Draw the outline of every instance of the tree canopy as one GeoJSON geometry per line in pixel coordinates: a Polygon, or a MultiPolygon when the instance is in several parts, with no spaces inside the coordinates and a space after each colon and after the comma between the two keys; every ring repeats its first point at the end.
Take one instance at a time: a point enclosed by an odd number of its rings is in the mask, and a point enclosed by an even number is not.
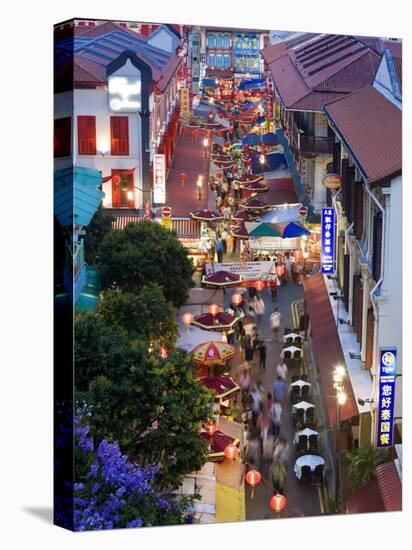
{"type": "Polygon", "coordinates": [[[142,286],[155,282],[162,287],[166,299],[178,307],[184,304],[188,296],[188,289],[194,286],[192,278],[194,270],[192,262],[188,257],[187,252],[176,236],[175,232],[167,230],[157,223],[146,221],[135,223],[130,223],[121,231],[111,231],[105,235],[98,250],[99,262],[103,288],[119,288],[127,292],[138,293],[142,286]]]}
{"type": "Polygon", "coordinates": [[[98,264],[99,258],[98,249],[105,235],[113,231],[112,227],[112,223],[115,218],[112,216],[100,206],[94,215],[91,222],[87,228],[84,239],[85,261],[90,265],[98,264]]]}
{"type": "Polygon", "coordinates": [[[166,359],[150,350],[147,341],[134,339],[121,327],[115,327],[104,319],[84,315],[76,325],[75,367],[76,377],[76,389],[93,408],[93,416],[90,422],[91,428],[98,440],[118,441],[121,449],[134,459],[143,463],[159,464],[160,468],[157,481],[163,486],[178,486],[185,474],[198,469],[206,462],[207,446],[199,437],[199,428],[212,414],[213,396],[196,380],[191,364],[190,356],[181,350],[171,351],[166,359]],[[93,339],[93,346],[87,344],[91,335],[93,339]]]}

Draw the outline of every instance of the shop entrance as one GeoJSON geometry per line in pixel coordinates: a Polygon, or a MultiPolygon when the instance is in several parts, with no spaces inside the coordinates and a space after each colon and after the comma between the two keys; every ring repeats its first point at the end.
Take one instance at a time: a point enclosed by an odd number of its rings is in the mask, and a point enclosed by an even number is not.
{"type": "Polygon", "coordinates": [[[128,170],[112,170],[112,208],[134,208],[134,197],[133,174],[128,170]],[[119,178],[114,177],[119,175],[119,178]]]}

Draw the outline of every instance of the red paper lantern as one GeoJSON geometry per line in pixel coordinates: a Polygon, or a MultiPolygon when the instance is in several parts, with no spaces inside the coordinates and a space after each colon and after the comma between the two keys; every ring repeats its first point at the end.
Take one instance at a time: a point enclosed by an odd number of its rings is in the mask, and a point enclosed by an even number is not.
{"type": "Polygon", "coordinates": [[[287,502],[287,500],[285,496],[280,494],[275,494],[277,495],[272,496],[269,503],[271,508],[277,513],[281,513],[286,506],[287,502]]]}
{"type": "Polygon", "coordinates": [[[162,346],[160,349],[160,354],[161,358],[166,359],[168,356],[168,352],[166,348],[162,346]]]}
{"type": "Polygon", "coordinates": [[[210,130],[206,130],[205,132],[205,136],[208,137],[210,137],[211,133],[211,131],[210,130]]]}
{"type": "Polygon", "coordinates": [[[251,497],[253,500],[254,494],[254,487],[261,482],[261,474],[256,470],[251,470],[247,472],[246,477],[246,481],[251,487],[251,497]]]}
{"type": "Polygon", "coordinates": [[[231,444],[230,444],[225,447],[224,452],[225,457],[232,460],[236,458],[239,452],[239,450],[235,445],[231,444]]]}
{"type": "Polygon", "coordinates": [[[225,141],[224,147],[228,148],[232,145],[231,144],[228,140],[226,143],[225,141]]]}
{"type": "Polygon", "coordinates": [[[213,111],[211,110],[209,110],[208,113],[209,116],[213,116],[213,111]]]}
{"type": "Polygon", "coordinates": [[[189,325],[191,324],[193,320],[193,316],[191,312],[185,312],[182,316],[182,317],[184,324],[189,325]]]}
{"type": "Polygon", "coordinates": [[[238,168],[235,166],[233,167],[232,168],[232,173],[235,174],[238,172],[238,168]]]}
{"type": "Polygon", "coordinates": [[[200,131],[199,129],[195,129],[193,132],[194,132],[195,137],[197,137],[199,135],[200,131]]]}
{"type": "Polygon", "coordinates": [[[221,179],[222,177],[222,173],[220,172],[216,172],[215,176],[217,177],[215,178],[221,179]]]}
{"type": "Polygon", "coordinates": [[[183,135],[185,135],[187,131],[187,128],[186,127],[182,127],[181,130],[183,135]]]}
{"type": "Polygon", "coordinates": [[[243,299],[242,295],[238,293],[234,293],[236,294],[233,294],[231,300],[234,305],[238,306],[242,303],[243,299]]]}
{"type": "Polygon", "coordinates": [[[220,312],[220,308],[219,306],[215,304],[211,304],[208,309],[208,311],[211,315],[215,316],[216,315],[220,312]]]}
{"type": "Polygon", "coordinates": [[[180,179],[181,184],[184,185],[185,181],[186,181],[187,177],[186,173],[181,173],[179,177],[180,179]]]}
{"type": "Polygon", "coordinates": [[[112,179],[113,183],[116,185],[120,184],[121,179],[119,175],[114,175],[112,179]]]}
{"type": "Polygon", "coordinates": [[[262,291],[265,286],[265,284],[262,280],[258,280],[254,285],[257,291],[260,292],[262,291]]]}

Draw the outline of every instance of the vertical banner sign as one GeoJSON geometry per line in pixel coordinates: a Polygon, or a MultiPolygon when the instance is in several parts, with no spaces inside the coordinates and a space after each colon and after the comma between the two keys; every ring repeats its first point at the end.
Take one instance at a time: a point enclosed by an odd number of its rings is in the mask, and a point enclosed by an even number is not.
{"type": "Polygon", "coordinates": [[[154,203],[158,204],[165,203],[166,197],[166,188],[165,160],[165,154],[155,154],[154,157],[154,203]]]}
{"type": "Polygon", "coordinates": [[[395,390],[396,368],[396,355],[397,353],[395,348],[379,349],[380,358],[379,365],[379,372],[380,376],[379,383],[379,387],[377,429],[377,447],[389,447],[393,445],[393,430],[395,390]]]}
{"type": "Polygon", "coordinates": [[[334,264],[335,222],[335,211],[331,208],[322,208],[321,233],[321,273],[330,274],[334,272],[334,264]]]}
{"type": "Polygon", "coordinates": [[[184,124],[188,124],[190,116],[190,108],[189,93],[189,89],[187,88],[182,88],[180,89],[181,109],[182,123],[184,124]]]}

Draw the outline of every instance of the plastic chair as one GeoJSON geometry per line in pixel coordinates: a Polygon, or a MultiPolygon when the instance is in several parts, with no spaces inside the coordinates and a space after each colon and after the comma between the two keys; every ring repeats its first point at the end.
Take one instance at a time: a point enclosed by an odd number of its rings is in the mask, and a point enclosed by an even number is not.
{"type": "Polygon", "coordinates": [[[320,464],[316,466],[313,473],[313,478],[315,482],[321,484],[321,486],[324,482],[324,465],[322,464],[320,464]]]}
{"type": "Polygon", "coordinates": [[[313,406],[312,408],[307,409],[306,414],[306,423],[314,423],[315,421],[315,414],[313,406]]]}
{"type": "Polygon", "coordinates": [[[296,337],[294,341],[294,345],[298,346],[299,348],[302,344],[302,338],[303,337],[299,336],[297,337],[296,337]]]}
{"type": "Polygon", "coordinates": [[[292,383],[297,382],[295,381],[299,380],[299,376],[297,375],[292,375],[291,379],[292,383]]]}
{"type": "Polygon", "coordinates": [[[302,386],[301,391],[301,395],[304,400],[307,400],[308,396],[309,398],[310,390],[310,386],[302,386]]]}
{"type": "Polygon", "coordinates": [[[293,354],[293,358],[296,359],[300,359],[301,357],[301,350],[296,350],[293,354]]]}
{"type": "Polygon", "coordinates": [[[289,328],[286,328],[285,326],[284,331],[284,335],[286,335],[292,332],[293,331],[289,328]]]}
{"type": "Polygon", "coordinates": [[[311,451],[319,451],[319,444],[318,435],[314,434],[313,434],[309,436],[309,446],[311,451]]]}
{"type": "Polygon", "coordinates": [[[303,381],[308,381],[308,376],[305,374],[301,374],[303,375],[300,375],[299,379],[301,379],[303,381]]]}
{"type": "Polygon", "coordinates": [[[291,338],[287,338],[286,342],[286,346],[291,346],[293,343],[293,338],[289,337],[291,338]]]}
{"type": "Polygon", "coordinates": [[[303,426],[304,420],[304,412],[302,409],[298,409],[293,415],[293,421],[296,428],[299,429],[303,426]]]}
{"type": "Polygon", "coordinates": [[[297,386],[292,386],[291,398],[292,404],[294,404],[298,402],[301,398],[300,393],[300,388],[297,386]]]}
{"type": "Polygon", "coordinates": [[[306,482],[311,482],[312,480],[312,472],[310,466],[305,465],[301,467],[301,477],[300,481],[301,483],[306,482]]]}
{"type": "Polygon", "coordinates": [[[290,351],[285,351],[283,355],[284,360],[289,359],[291,359],[292,356],[290,351]]]}
{"type": "Polygon", "coordinates": [[[296,446],[296,449],[297,453],[306,453],[307,451],[307,436],[305,435],[299,435],[298,442],[296,446]]]}

